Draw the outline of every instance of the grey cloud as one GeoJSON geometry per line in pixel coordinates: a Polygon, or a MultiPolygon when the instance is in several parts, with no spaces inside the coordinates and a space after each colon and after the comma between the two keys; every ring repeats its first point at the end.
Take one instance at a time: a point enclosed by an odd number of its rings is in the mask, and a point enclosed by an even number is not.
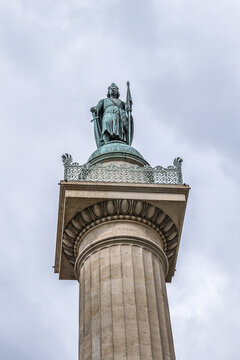
{"type": "Polygon", "coordinates": [[[239,25],[237,20],[238,6],[234,1],[203,2],[175,1],[171,2],[121,1],[51,1],[20,1],[2,2],[0,6],[1,47],[0,68],[1,79],[0,94],[0,114],[2,122],[1,155],[1,242],[2,256],[0,264],[1,303],[0,352],[1,358],[10,360],[16,357],[27,359],[54,359],[77,358],[78,294],[78,283],[59,281],[52,271],[54,258],[58,195],[58,181],[64,176],[60,157],[63,152],[70,152],[76,161],[84,164],[95,148],[89,108],[105,95],[107,87],[113,80],[119,85],[122,99],[126,97],[126,80],[130,80],[134,104],[135,136],[133,144],[152,165],[169,166],[175,156],[183,156],[184,181],[192,185],[175,278],[168,287],[177,355],[177,359],[215,359],[238,358],[238,299],[240,293],[238,275],[238,207],[239,201],[238,138],[239,48],[236,42],[239,25]]]}

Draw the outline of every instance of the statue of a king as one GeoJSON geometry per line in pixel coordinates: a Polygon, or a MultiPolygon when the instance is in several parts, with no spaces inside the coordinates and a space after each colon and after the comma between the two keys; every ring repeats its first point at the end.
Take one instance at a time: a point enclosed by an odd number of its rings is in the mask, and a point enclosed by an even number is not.
{"type": "Polygon", "coordinates": [[[90,109],[93,115],[94,127],[94,131],[96,143],[98,148],[107,143],[111,141],[121,141],[131,145],[133,136],[133,118],[131,114],[132,110],[132,100],[130,91],[129,86],[129,82],[127,82],[128,89],[127,90],[127,98],[126,103],[119,99],[120,95],[118,88],[113,82],[108,88],[107,98],[100,100],[97,105],[90,109]]]}

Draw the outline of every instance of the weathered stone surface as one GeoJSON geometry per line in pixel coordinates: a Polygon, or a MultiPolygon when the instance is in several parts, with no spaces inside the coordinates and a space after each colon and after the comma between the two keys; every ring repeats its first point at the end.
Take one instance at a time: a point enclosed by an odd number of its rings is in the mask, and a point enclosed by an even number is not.
{"type": "Polygon", "coordinates": [[[96,221],[114,221],[119,220],[118,214],[114,214],[115,211],[113,201],[123,200],[120,215],[126,218],[128,217],[128,208],[124,209],[127,200],[134,203],[134,213],[131,209],[130,217],[135,216],[134,222],[147,221],[157,227],[166,240],[166,253],[169,258],[169,270],[166,281],[170,282],[174,274],[181,233],[189,187],[184,185],[171,185],[143,184],[139,185],[133,184],[114,184],[65,182],[61,182],[58,226],[55,268],[55,272],[59,272],[61,279],[76,279],[73,269],[74,269],[75,258],[73,247],[81,231],[89,231],[88,226],[93,226],[97,225],[96,221]],[[99,206],[99,203],[106,201],[109,198],[104,214],[99,206]],[[148,211],[142,215],[144,203],[148,203],[148,211]],[[154,209],[159,209],[158,216],[154,218],[154,209]],[[81,222],[79,219],[78,214],[81,214],[81,222]],[[111,220],[108,216],[112,216],[111,220]],[[63,231],[65,235],[63,239],[63,231]]]}
{"type": "Polygon", "coordinates": [[[126,221],[108,223],[108,231],[106,231],[106,224],[99,225],[85,236],[89,238],[84,247],[79,247],[75,268],[76,276],[79,280],[82,294],[80,298],[80,336],[79,349],[80,359],[149,359],[175,359],[167,300],[165,296],[165,276],[168,261],[162,249],[162,245],[160,240],[152,246],[151,237],[153,230],[149,229],[149,233],[145,231],[146,225],[133,224],[140,229],[135,233],[134,242],[130,235],[129,241],[123,242],[124,234],[129,224],[131,234],[131,224],[126,221]],[[98,247],[92,247],[92,251],[88,252],[86,256],[82,256],[91,243],[94,244],[98,243],[98,247]],[[106,246],[104,234],[109,240],[106,246]],[[159,253],[155,252],[154,247],[158,247],[159,253]],[[109,239],[109,234],[115,235],[109,239]]]}
{"type": "Polygon", "coordinates": [[[95,359],[168,360],[175,360],[165,281],[171,281],[174,272],[189,187],[180,185],[176,186],[123,184],[77,183],[62,182],[61,186],[55,271],[60,273],[60,278],[69,278],[76,279],[80,282],[79,360],[95,359]]]}

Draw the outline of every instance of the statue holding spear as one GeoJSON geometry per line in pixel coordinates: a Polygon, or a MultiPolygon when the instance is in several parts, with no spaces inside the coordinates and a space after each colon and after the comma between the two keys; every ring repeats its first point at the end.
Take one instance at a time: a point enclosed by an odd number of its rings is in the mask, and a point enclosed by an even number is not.
{"type": "Polygon", "coordinates": [[[133,127],[132,106],[132,99],[130,91],[130,84],[131,83],[127,82],[127,90],[126,103],[119,99],[120,95],[118,88],[113,82],[108,88],[107,98],[100,100],[96,106],[90,109],[93,115],[94,127],[94,131],[96,143],[98,148],[109,142],[114,141],[119,141],[124,142],[129,145],[131,145],[133,136],[133,127]]]}
{"type": "Polygon", "coordinates": [[[132,98],[130,90],[130,83],[131,82],[127,81],[127,88],[126,103],[125,108],[128,115],[128,120],[129,128],[128,133],[129,137],[128,142],[130,146],[131,144],[131,136],[132,132],[131,125],[132,125],[131,123],[132,103],[133,105],[132,98]]]}

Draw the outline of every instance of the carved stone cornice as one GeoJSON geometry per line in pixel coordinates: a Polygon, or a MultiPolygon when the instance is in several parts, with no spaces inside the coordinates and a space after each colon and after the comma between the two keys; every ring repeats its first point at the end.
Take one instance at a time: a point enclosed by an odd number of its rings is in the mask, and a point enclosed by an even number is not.
{"type": "Polygon", "coordinates": [[[170,279],[174,273],[174,260],[178,246],[179,236],[177,227],[169,216],[157,207],[144,201],[136,200],[125,200],[116,199],[99,202],[86,208],[77,214],[66,226],[63,235],[62,243],[64,254],[72,265],[75,265],[76,259],[78,255],[77,250],[83,236],[91,229],[103,223],[110,221],[122,221],[124,220],[138,222],[150,227],[157,232],[162,243],[162,247],[169,263],[169,271],[166,278],[170,279]]]}

